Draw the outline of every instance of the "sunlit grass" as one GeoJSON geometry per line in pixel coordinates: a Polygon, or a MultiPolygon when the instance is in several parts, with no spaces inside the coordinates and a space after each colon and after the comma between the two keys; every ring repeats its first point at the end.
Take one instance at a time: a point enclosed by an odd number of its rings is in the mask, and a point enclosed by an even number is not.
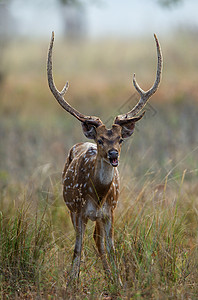
{"type": "Polygon", "coordinates": [[[69,216],[59,192],[60,184],[53,183],[47,192],[38,186],[38,181],[34,182],[34,189],[30,190],[33,183],[25,188],[18,188],[13,200],[12,195],[13,191],[8,188],[2,196],[1,207],[0,234],[1,244],[0,248],[1,266],[1,293],[10,297],[16,295],[20,297],[31,296],[48,296],[59,297],[63,295],[70,297],[75,295],[80,299],[99,297],[103,295],[122,297],[158,298],[171,296],[175,298],[188,296],[195,300],[196,286],[197,258],[196,252],[197,194],[186,192],[184,175],[177,188],[168,193],[169,183],[165,182],[162,190],[156,190],[152,193],[149,187],[136,193],[125,201],[121,196],[120,203],[124,202],[124,207],[118,206],[116,214],[115,239],[119,269],[124,286],[121,288],[105,280],[104,274],[101,263],[96,252],[92,237],[93,231],[93,223],[89,224],[85,239],[81,268],[80,283],[76,290],[66,286],[71,261],[74,242],[74,233],[71,227],[69,216]]]}

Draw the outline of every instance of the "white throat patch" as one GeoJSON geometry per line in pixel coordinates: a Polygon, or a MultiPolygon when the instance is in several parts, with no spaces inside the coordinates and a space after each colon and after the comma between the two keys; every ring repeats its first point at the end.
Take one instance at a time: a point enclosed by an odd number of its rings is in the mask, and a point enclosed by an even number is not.
{"type": "Polygon", "coordinates": [[[114,172],[114,167],[113,167],[107,162],[103,159],[101,159],[100,163],[100,167],[98,177],[99,177],[98,180],[99,180],[101,184],[107,185],[110,184],[113,178],[114,172]]]}

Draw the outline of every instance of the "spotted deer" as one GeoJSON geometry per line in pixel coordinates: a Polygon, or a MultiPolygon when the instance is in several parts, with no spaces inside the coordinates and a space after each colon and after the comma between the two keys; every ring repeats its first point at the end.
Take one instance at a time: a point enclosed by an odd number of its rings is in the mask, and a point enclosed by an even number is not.
{"type": "Polygon", "coordinates": [[[87,116],[81,113],[74,108],[65,100],[64,96],[68,89],[68,81],[61,91],[58,91],[54,83],[52,72],[52,52],[54,40],[54,34],[53,31],[48,53],[47,68],[48,83],[51,91],[58,103],[68,112],[81,122],[83,132],[86,137],[95,141],[95,143],[88,142],[75,144],[70,150],[62,173],[63,189],[63,196],[66,204],[70,212],[71,218],[76,234],[76,239],[72,264],[71,274],[71,278],[76,279],[79,277],[81,256],[83,241],[86,225],[89,219],[96,222],[93,236],[106,274],[110,278],[116,275],[119,279],[118,271],[116,266],[114,242],[114,210],[118,202],[119,190],[119,175],[117,167],[118,166],[122,142],[133,134],[136,123],[144,116],[144,112],[137,116],[146,104],[149,98],[156,92],[160,82],[162,70],[162,55],[159,43],[155,34],[154,36],[157,49],[157,55],[158,59],[157,68],[156,79],[152,87],[147,91],[142,90],[137,82],[134,73],[133,80],[134,86],[140,96],[140,100],[133,109],[125,114],[117,115],[112,126],[109,130],[98,117],[92,116],[87,116]],[[106,250],[108,254],[109,260],[107,259],[106,250]]]}

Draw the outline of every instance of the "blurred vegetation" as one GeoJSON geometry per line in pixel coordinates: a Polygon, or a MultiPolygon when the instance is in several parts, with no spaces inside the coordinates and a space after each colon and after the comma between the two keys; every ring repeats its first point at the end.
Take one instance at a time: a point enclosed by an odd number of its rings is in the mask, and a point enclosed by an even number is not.
{"type": "Polygon", "coordinates": [[[158,0],[159,4],[164,7],[170,7],[174,6],[178,4],[180,4],[184,1],[182,0],[158,0]]]}
{"type": "MultiPolygon", "coordinates": [[[[20,299],[29,297],[73,299],[74,294],[77,299],[109,298],[130,299],[196,298],[197,243],[198,167],[197,159],[198,145],[197,58],[198,42],[197,35],[193,33],[177,32],[172,37],[160,38],[164,59],[164,68],[162,82],[158,91],[146,108],[146,115],[137,127],[133,137],[123,145],[120,164],[121,184],[120,202],[116,212],[116,234],[115,238],[120,270],[124,285],[123,290],[105,281],[100,261],[97,257],[91,237],[93,233],[93,222],[89,226],[85,241],[80,284],[76,291],[66,287],[67,275],[71,261],[74,243],[74,235],[68,212],[62,199],[60,178],[63,165],[69,148],[75,143],[86,140],[81,131],[81,127],[78,121],[62,110],[50,94],[46,78],[46,58],[49,41],[27,40],[12,40],[8,46],[5,59],[7,76],[0,90],[0,269],[0,292],[3,297],[20,299]]],[[[115,116],[129,110],[138,100],[131,83],[133,71],[142,88],[148,89],[154,81],[156,68],[156,54],[154,40],[146,38],[142,40],[103,40],[68,43],[64,40],[56,39],[54,49],[54,74],[56,85],[60,90],[68,79],[70,86],[67,96],[68,101],[82,112],[99,116],[110,127],[115,116]]]]}
{"type": "MultiPolygon", "coordinates": [[[[46,81],[46,58],[48,42],[14,40],[6,50],[7,78],[0,91],[0,106],[1,122],[0,133],[1,140],[0,151],[1,157],[0,164],[1,170],[8,173],[10,180],[23,180],[29,177],[35,168],[41,165],[50,163],[60,171],[68,149],[76,142],[87,139],[82,134],[80,124],[73,118],[64,112],[51,95],[46,81]]],[[[198,41],[194,35],[186,35],[179,33],[172,39],[161,40],[164,59],[164,65],[162,82],[158,91],[146,108],[147,112],[143,120],[137,125],[137,129],[133,137],[123,146],[121,169],[125,161],[133,169],[133,176],[140,175],[148,170],[155,172],[164,168],[163,177],[174,167],[173,175],[178,172],[182,173],[185,167],[190,170],[197,168],[196,160],[198,140],[197,132],[198,128],[197,117],[198,108],[197,103],[198,90],[197,85],[197,57],[198,41]]],[[[110,40],[86,41],[79,44],[56,40],[54,51],[54,72],[55,82],[60,90],[68,79],[71,84],[66,98],[74,107],[87,114],[98,115],[110,127],[115,116],[129,110],[136,102],[138,98],[132,85],[132,73],[136,72],[137,79],[142,88],[146,89],[150,87],[154,81],[157,61],[154,40],[150,38],[143,41],[137,39],[132,41],[123,40],[122,42],[110,40]]]]}

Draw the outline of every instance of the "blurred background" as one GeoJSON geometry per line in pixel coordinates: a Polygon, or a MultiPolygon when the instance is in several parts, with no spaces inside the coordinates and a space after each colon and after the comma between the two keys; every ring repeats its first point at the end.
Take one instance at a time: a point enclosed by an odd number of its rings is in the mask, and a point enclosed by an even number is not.
{"type": "Polygon", "coordinates": [[[194,0],[38,0],[0,0],[0,293],[3,299],[170,299],[196,299],[197,282],[198,156],[198,1],[194,0]],[[146,106],[146,114],[138,124],[132,137],[123,143],[119,169],[121,180],[120,196],[115,218],[115,239],[124,289],[119,289],[105,280],[100,263],[97,257],[92,238],[94,223],[88,225],[81,266],[80,285],[67,294],[67,278],[74,246],[74,232],[67,209],[62,197],[61,173],[69,150],[74,144],[87,140],[83,134],[80,123],[60,107],[49,90],[46,73],[46,62],[51,33],[54,29],[55,35],[53,58],[53,70],[56,86],[60,91],[68,79],[70,86],[65,99],[83,114],[97,116],[110,128],[116,116],[132,109],[139,99],[131,80],[135,71],[138,84],[145,90],[150,88],[155,80],[157,63],[156,47],[153,35],[155,32],[161,44],[164,61],[162,80],[158,90],[146,106]]]}
{"type": "Polygon", "coordinates": [[[36,0],[0,0],[0,182],[2,194],[9,185],[25,185],[35,177],[40,185],[49,183],[49,175],[59,182],[64,162],[69,149],[74,143],[86,141],[78,121],[62,110],[50,93],[46,78],[46,58],[52,30],[55,30],[54,60],[54,78],[57,86],[60,90],[68,79],[70,86],[66,99],[76,108],[86,114],[98,115],[110,128],[115,116],[129,110],[139,100],[132,83],[132,76],[135,71],[138,82],[143,89],[150,88],[155,78],[157,59],[153,33],[156,33],[160,41],[164,58],[164,65],[162,81],[159,89],[146,108],[146,116],[138,125],[133,137],[123,145],[120,169],[123,187],[144,185],[145,181],[153,182],[154,186],[162,184],[167,176],[171,185],[177,185],[185,169],[187,184],[196,185],[198,170],[198,124],[197,120],[198,112],[198,61],[197,57],[198,49],[198,3],[194,0],[126,0],[122,2],[117,0],[50,0],[46,1],[36,0]]]}

